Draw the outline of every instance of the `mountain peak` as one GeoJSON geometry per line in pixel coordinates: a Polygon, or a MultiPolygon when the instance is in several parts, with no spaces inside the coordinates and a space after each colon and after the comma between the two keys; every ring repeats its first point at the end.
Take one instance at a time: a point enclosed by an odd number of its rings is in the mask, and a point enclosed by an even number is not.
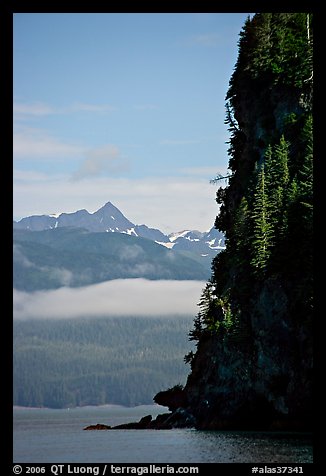
{"type": "Polygon", "coordinates": [[[120,210],[109,201],[103,206],[95,212],[93,214],[94,217],[107,218],[105,219],[114,220],[118,220],[120,224],[120,226],[124,227],[125,226],[131,227],[136,226],[126,218],[120,210]]]}
{"type": "Polygon", "coordinates": [[[93,213],[96,214],[99,212],[103,212],[108,213],[106,212],[114,213],[112,212],[118,213],[122,215],[122,214],[118,208],[114,205],[113,206],[112,202],[108,201],[101,207],[96,211],[93,213]]]}
{"type": "Polygon", "coordinates": [[[101,208],[113,208],[117,209],[118,208],[114,206],[111,201],[109,201],[105,203],[101,208]]]}

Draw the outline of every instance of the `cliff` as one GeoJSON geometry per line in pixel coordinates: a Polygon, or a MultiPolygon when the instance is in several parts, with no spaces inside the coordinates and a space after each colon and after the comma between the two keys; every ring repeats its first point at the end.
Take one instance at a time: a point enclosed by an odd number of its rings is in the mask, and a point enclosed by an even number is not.
{"type": "Polygon", "coordinates": [[[238,59],[226,98],[227,118],[230,133],[229,164],[230,175],[228,187],[217,191],[217,202],[221,205],[215,226],[226,235],[226,249],[213,260],[211,279],[203,293],[199,312],[189,337],[197,342],[197,352],[184,358],[192,367],[182,397],[184,410],[193,417],[196,427],[200,429],[310,429],[312,401],[312,160],[312,15],[305,13],[259,13],[247,21],[240,35],[238,59]]]}

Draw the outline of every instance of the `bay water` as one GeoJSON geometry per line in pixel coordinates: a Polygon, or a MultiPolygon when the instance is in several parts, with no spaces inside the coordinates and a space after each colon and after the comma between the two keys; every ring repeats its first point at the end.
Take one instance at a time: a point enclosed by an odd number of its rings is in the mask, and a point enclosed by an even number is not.
{"type": "Polygon", "coordinates": [[[159,430],[144,430],[82,431],[86,426],[101,423],[112,426],[139,420],[143,416],[150,414],[154,417],[161,413],[166,413],[168,409],[155,405],[148,405],[131,408],[112,405],[97,407],[83,407],[68,409],[23,408],[15,407],[13,411],[13,454],[15,463],[187,463],[277,463],[300,464],[313,462],[312,439],[311,434],[280,432],[198,431],[191,429],[159,430]]]}

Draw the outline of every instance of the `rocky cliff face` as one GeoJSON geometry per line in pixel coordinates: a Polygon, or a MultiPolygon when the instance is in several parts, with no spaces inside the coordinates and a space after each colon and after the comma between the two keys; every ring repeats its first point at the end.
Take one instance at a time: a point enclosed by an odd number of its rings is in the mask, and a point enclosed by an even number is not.
{"type": "Polygon", "coordinates": [[[194,417],[195,426],[200,429],[309,429],[311,425],[312,363],[312,256],[310,239],[312,231],[312,131],[310,126],[312,114],[312,20],[310,14],[269,14],[261,13],[248,20],[240,36],[238,61],[227,93],[228,119],[231,134],[229,167],[232,172],[228,188],[217,192],[217,199],[222,206],[215,225],[226,234],[226,249],[214,259],[211,283],[203,299],[203,308],[197,318],[192,336],[197,342],[197,353],[187,359],[191,366],[191,372],[184,390],[184,409],[194,417]],[[294,231],[300,228],[305,236],[303,241],[294,238],[294,231]]]}
{"type": "Polygon", "coordinates": [[[311,408],[312,346],[311,331],[304,325],[295,325],[289,316],[288,297],[278,281],[265,281],[253,305],[251,316],[251,333],[243,329],[232,335],[221,338],[220,334],[199,340],[198,349],[192,364],[192,370],[184,390],[188,402],[187,409],[195,418],[197,429],[310,429],[311,408]]]}

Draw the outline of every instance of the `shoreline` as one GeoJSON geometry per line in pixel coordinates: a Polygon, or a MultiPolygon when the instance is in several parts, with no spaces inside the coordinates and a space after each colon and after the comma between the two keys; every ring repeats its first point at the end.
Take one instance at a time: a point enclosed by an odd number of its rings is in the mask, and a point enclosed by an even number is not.
{"type": "Polygon", "coordinates": [[[13,405],[13,410],[64,410],[68,411],[80,409],[102,409],[100,408],[107,409],[130,409],[153,408],[160,408],[165,409],[168,408],[154,403],[152,404],[145,404],[134,406],[127,406],[116,404],[93,405],[87,405],[71,407],[62,408],[42,407],[21,406],[17,405],[13,405]]]}

